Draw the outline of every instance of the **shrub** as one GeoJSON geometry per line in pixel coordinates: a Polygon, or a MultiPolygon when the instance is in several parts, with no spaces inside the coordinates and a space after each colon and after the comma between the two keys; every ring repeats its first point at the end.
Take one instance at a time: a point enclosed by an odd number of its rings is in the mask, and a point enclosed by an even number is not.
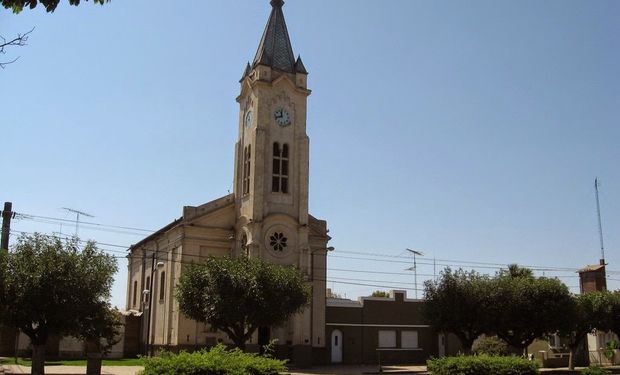
{"type": "Polygon", "coordinates": [[[608,360],[613,364],[614,364],[615,351],[620,348],[620,344],[619,342],[615,340],[610,340],[612,341],[607,342],[605,347],[603,353],[608,360]]]}
{"type": "Polygon", "coordinates": [[[610,373],[609,371],[600,367],[596,366],[590,366],[592,367],[585,368],[579,372],[583,375],[605,375],[610,373]]]}
{"type": "Polygon", "coordinates": [[[259,356],[255,354],[245,353],[238,349],[227,350],[226,347],[220,344],[209,350],[204,349],[195,353],[182,352],[178,354],[164,353],[157,357],[145,358],[143,375],[159,375],[163,374],[170,375],[276,375],[287,370],[284,361],[259,356]]]}
{"type": "Polygon", "coordinates": [[[509,354],[508,349],[508,345],[502,340],[496,336],[490,336],[475,340],[472,346],[472,352],[475,354],[486,354],[492,356],[505,356],[509,354]]]}
{"type": "Polygon", "coordinates": [[[478,356],[470,356],[448,357],[429,360],[427,363],[429,372],[434,375],[530,375],[539,374],[536,363],[517,357],[497,357],[486,355],[480,355],[478,356]]]}

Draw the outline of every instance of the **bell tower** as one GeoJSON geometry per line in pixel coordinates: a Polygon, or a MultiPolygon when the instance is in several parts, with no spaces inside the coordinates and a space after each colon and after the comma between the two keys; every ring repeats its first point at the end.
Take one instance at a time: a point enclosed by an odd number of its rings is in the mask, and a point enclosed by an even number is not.
{"type": "Polygon", "coordinates": [[[250,256],[259,256],[278,264],[292,264],[302,267],[304,260],[301,254],[308,250],[308,178],[309,142],[306,130],[306,104],[311,91],[307,89],[307,72],[300,57],[295,59],[282,9],[284,2],[280,0],[271,0],[272,9],[253,62],[248,64],[240,81],[240,95],[236,98],[239,105],[239,136],[236,146],[234,189],[237,217],[238,252],[245,252],[250,256]]]}
{"type": "Polygon", "coordinates": [[[309,155],[309,141],[306,130],[307,99],[311,92],[307,87],[307,71],[300,57],[295,59],[282,8],[285,3],[281,0],[270,0],[272,9],[253,61],[247,65],[240,81],[238,139],[236,143],[234,191],[235,211],[235,243],[233,251],[238,256],[259,257],[268,262],[295,267],[304,275],[312,292],[311,303],[299,313],[292,317],[284,327],[263,327],[257,341],[260,346],[268,338],[277,338],[279,342],[293,348],[293,361],[298,364],[309,364],[314,351],[325,351],[325,290],[327,245],[329,238],[326,222],[310,215],[308,211],[309,155]]]}

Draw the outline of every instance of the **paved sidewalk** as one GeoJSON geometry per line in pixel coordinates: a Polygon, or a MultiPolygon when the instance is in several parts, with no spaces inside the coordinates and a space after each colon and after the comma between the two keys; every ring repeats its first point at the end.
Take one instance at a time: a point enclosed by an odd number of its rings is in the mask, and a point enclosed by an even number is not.
{"type": "MultiPolygon", "coordinates": [[[[102,366],[101,375],[135,375],[144,368],[140,366],[102,366]]],[[[86,366],[45,366],[45,374],[61,375],[84,374],[86,373],[86,366]]],[[[30,374],[30,367],[15,365],[6,365],[0,365],[0,366],[4,368],[4,375],[15,374],[30,374]]],[[[0,375],[2,374],[2,370],[0,370],[0,375]]]]}
{"type": "MultiPolygon", "coordinates": [[[[334,365],[332,366],[316,366],[309,368],[290,368],[288,372],[292,375],[354,375],[379,374],[379,365],[334,365]]],[[[401,365],[403,366],[382,366],[383,374],[417,374],[426,373],[426,366],[401,365]]]]}

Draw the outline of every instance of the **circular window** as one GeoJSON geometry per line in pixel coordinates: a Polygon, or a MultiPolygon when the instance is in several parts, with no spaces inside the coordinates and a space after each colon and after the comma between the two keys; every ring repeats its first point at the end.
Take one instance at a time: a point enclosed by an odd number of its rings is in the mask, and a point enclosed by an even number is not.
{"type": "Polygon", "coordinates": [[[274,232],[269,238],[270,242],[269,242],[271,247],[273,251],[280,252],[286,251],[287,245],[288,238],[281,232],[274,232]]]}

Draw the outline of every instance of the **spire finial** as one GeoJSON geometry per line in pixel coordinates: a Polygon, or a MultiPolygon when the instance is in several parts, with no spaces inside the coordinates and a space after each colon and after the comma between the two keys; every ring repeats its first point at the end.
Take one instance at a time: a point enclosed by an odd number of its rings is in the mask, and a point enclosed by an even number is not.
{"type": "Polygon", "coordinates": [[[270,5],[271,3],[272,7],[282,7],[284,5],[284,1],[282,0],[271,0],[270,5]]]}

